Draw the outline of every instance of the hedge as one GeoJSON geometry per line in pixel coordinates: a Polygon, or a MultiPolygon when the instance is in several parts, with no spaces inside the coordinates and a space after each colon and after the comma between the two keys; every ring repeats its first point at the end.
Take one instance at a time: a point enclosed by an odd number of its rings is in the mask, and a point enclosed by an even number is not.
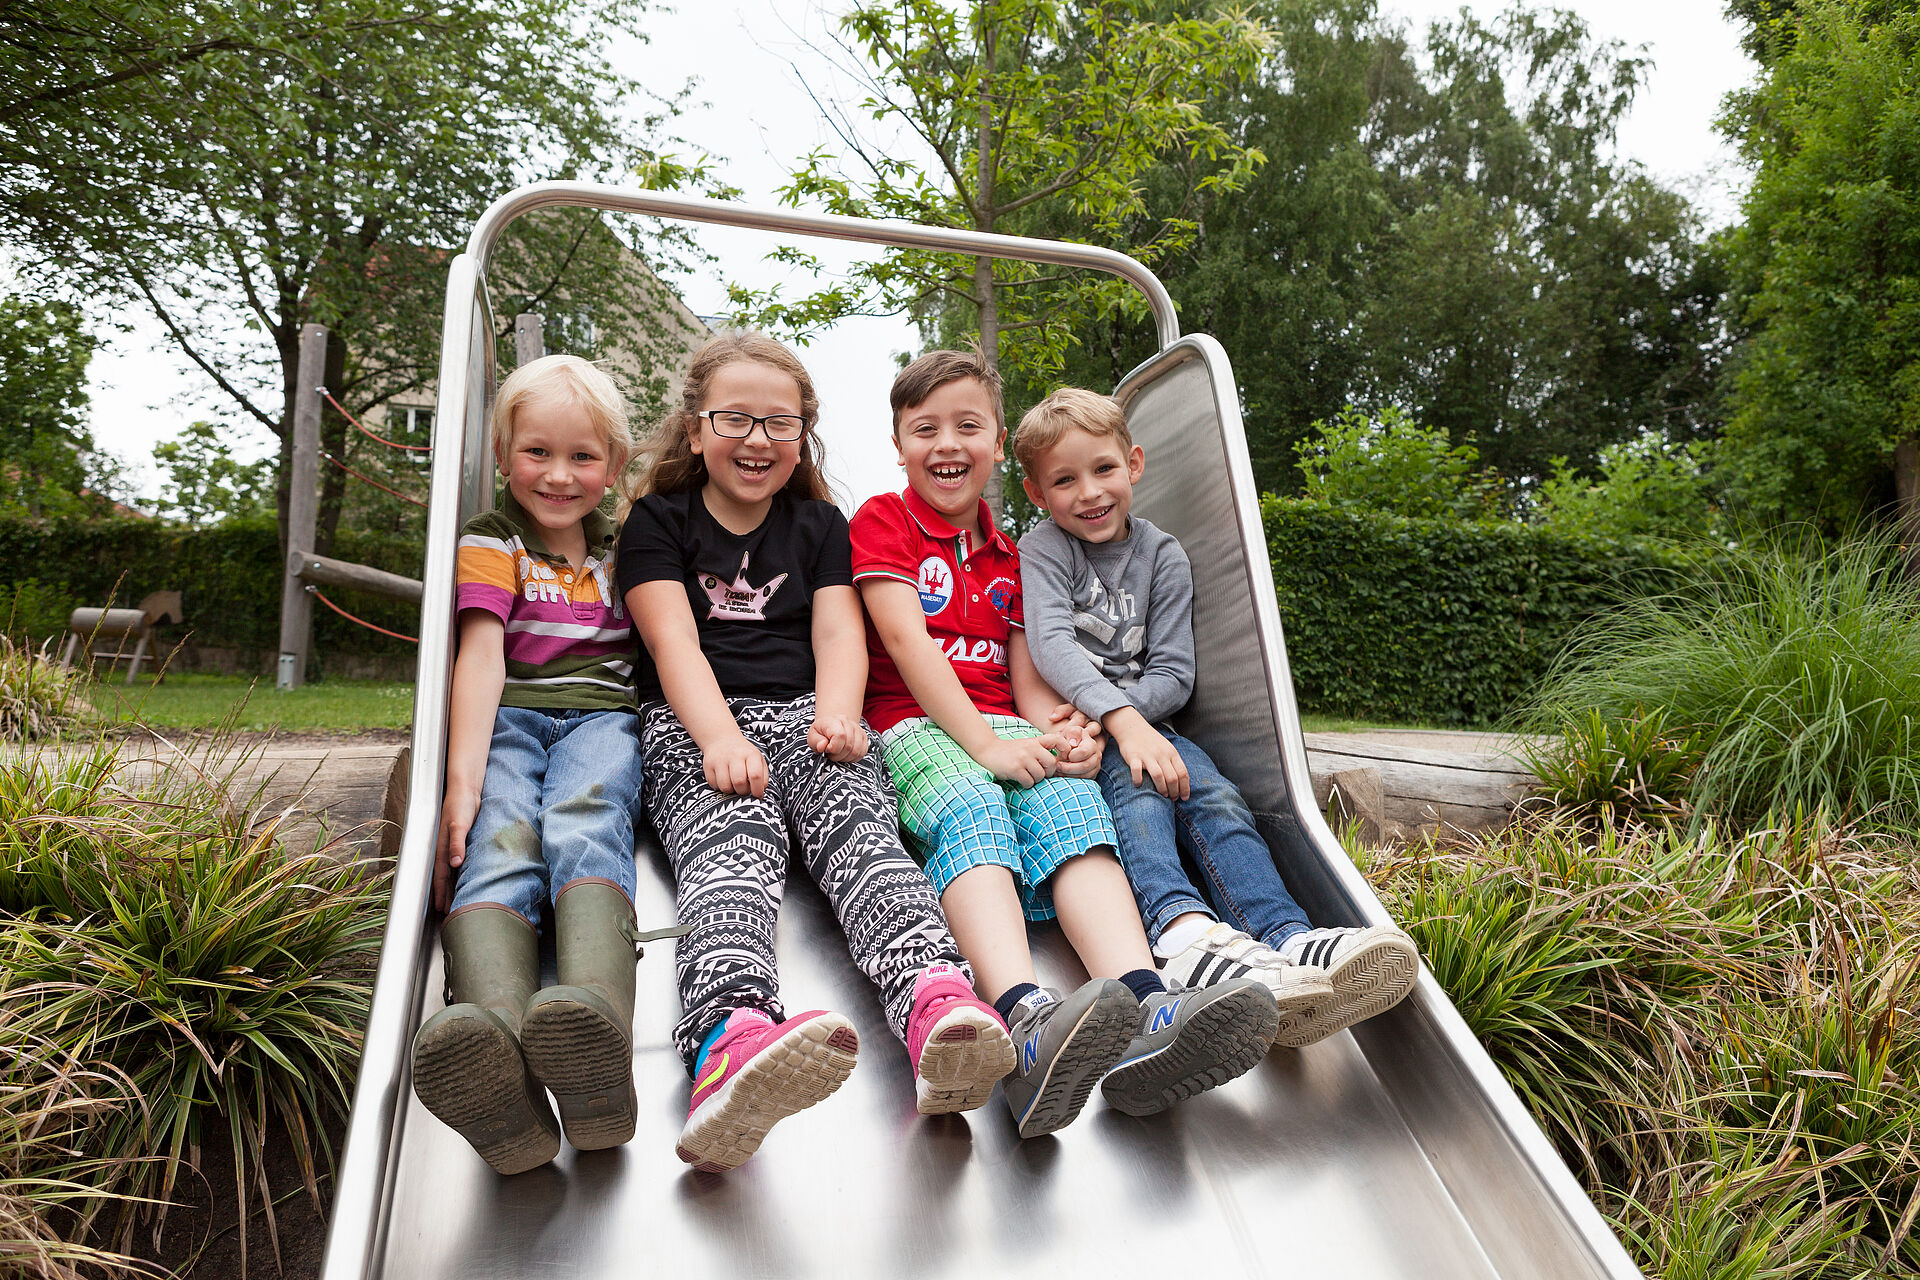
{"type": "MultiPolygon", "coordinates": [[[[130,606],[153,590],[181,590],[187,626],[165,629],[168,641],[190,632],[194,643],[270,654],[277,651],[283,562],[273,519],[233,520],[199,530],[139,519],[76,521],[0,518],[0,569],[8,586],[0,598],[0,628],[36,640],[65,633],[67,613],[80,604],[130,606]]],[[[316,603],[314,649],[318,669],[323,672],[328,653],[412,657],[416,646],[355,626],[316,603]]],[[[344,532],[336,541],[332,556],[416,577],[421,573],[422,547],[417,540],[344,532]]],[[[328,597],[367,620],[408,635],[417,635],[418,606],[351,590],[327,588],[328,597]]]]}
{"type": "Polygon", "coordinates": [[[1528,526],[1460,523],[1339,510],[1314,502],[1267,496],[1261,505],[1292,671],[1302,708],[1325,714],[1458,725],[1495,724],[1521,705],[1579,623],[1624,597],[1673,589],[1681,558],[1653,544],[1550,534],[1528,526]]]}

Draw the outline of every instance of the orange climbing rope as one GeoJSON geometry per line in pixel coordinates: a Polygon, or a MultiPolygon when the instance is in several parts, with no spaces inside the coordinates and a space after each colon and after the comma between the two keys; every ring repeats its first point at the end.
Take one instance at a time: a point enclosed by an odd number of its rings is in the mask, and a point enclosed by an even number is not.
{"type": "Polygon", "coordinates": [[[427,503],[392,488],[350,467],[331,455],[323,451],[321,455],[334,465],[351,476],[386,492],[404,501],[423,508],[428,507],[427,503]]]}
{"type": "Polygon", "coordinates": [[[411,642],[418,643],[418,637],[405,635],[379,626],[356,616],[334,603],[315,587],[310,586],[306,589],[322,603],[341,616],[363,627],[390,637],[411,642]]]}
{"type": "Polygon", "coordinates": [[[388,440],[372,432],[361,423],[334,398],[326,388],[320,387],[318,392],[357,429],[370,438],[388,447],[411,451],[428,452],[431,447],[427,445],[415,446],[388,440]]]}

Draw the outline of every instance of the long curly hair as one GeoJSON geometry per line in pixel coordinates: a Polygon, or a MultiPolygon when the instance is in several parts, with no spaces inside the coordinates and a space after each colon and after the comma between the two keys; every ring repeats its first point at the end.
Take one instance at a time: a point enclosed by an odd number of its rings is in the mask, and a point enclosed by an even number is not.
{"type": "Polygon", "coordinates": [[[812,380],[796,355],[784,344],[758,331],[734,331],[715,335],[696,352],[684,378],[678,403],[653,433],[645,446],[644,463],[635,473],[626,492],[627,505],[650,493],[672,494],[703,488],[709,477],[703,457],[690,448],[701,427],[699,417],[713,377],[721,368],[738,361],[758,362],[791,376],[799,388],[801,414],[807,426],[800,442],[799,461],[783,490],[805,498],[831,502],[833,497],[819,466],[822,449],[817,433],[819,402],[812,380]]]}

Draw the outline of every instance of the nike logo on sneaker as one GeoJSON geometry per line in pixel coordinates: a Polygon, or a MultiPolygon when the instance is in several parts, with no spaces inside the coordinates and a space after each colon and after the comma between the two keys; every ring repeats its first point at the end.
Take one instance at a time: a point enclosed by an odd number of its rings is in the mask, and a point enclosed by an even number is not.
{"type": "Polygon", "coordinates": [[[712,1072],[702,1080],[696,1083],[694,1092],[697,1093],[709,1087],[724,1076],[728,1067],[729,1057],[728,1052],[723,1052],[712,1072]]]}

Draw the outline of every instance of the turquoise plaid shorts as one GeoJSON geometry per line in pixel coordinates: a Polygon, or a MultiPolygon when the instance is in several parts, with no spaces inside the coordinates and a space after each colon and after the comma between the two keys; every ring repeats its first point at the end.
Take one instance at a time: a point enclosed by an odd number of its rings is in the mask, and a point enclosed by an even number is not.
{"type": "MultiPolygon", "coordinates": [[[[880,737],[881,753],[899,797],[899,815],[910,849],[921,862],[937,893],[962,873],[980,865],[1004,866],[1012,872],[1021,892],[1025,917],[1035,922],[1055,916],[1048,879],[1067,860],[1102,845],[1112,850],[1117,840],[1112,818],[1095,780],[1052,776],[1030,787],[1000,782],[928,718],[913,718],[896,724],[880,737]]],[[[1040,736],[1040,731],[1022,718],[990,714],[986,718],[997,735],[1008,740],[1040,736]]]]}

